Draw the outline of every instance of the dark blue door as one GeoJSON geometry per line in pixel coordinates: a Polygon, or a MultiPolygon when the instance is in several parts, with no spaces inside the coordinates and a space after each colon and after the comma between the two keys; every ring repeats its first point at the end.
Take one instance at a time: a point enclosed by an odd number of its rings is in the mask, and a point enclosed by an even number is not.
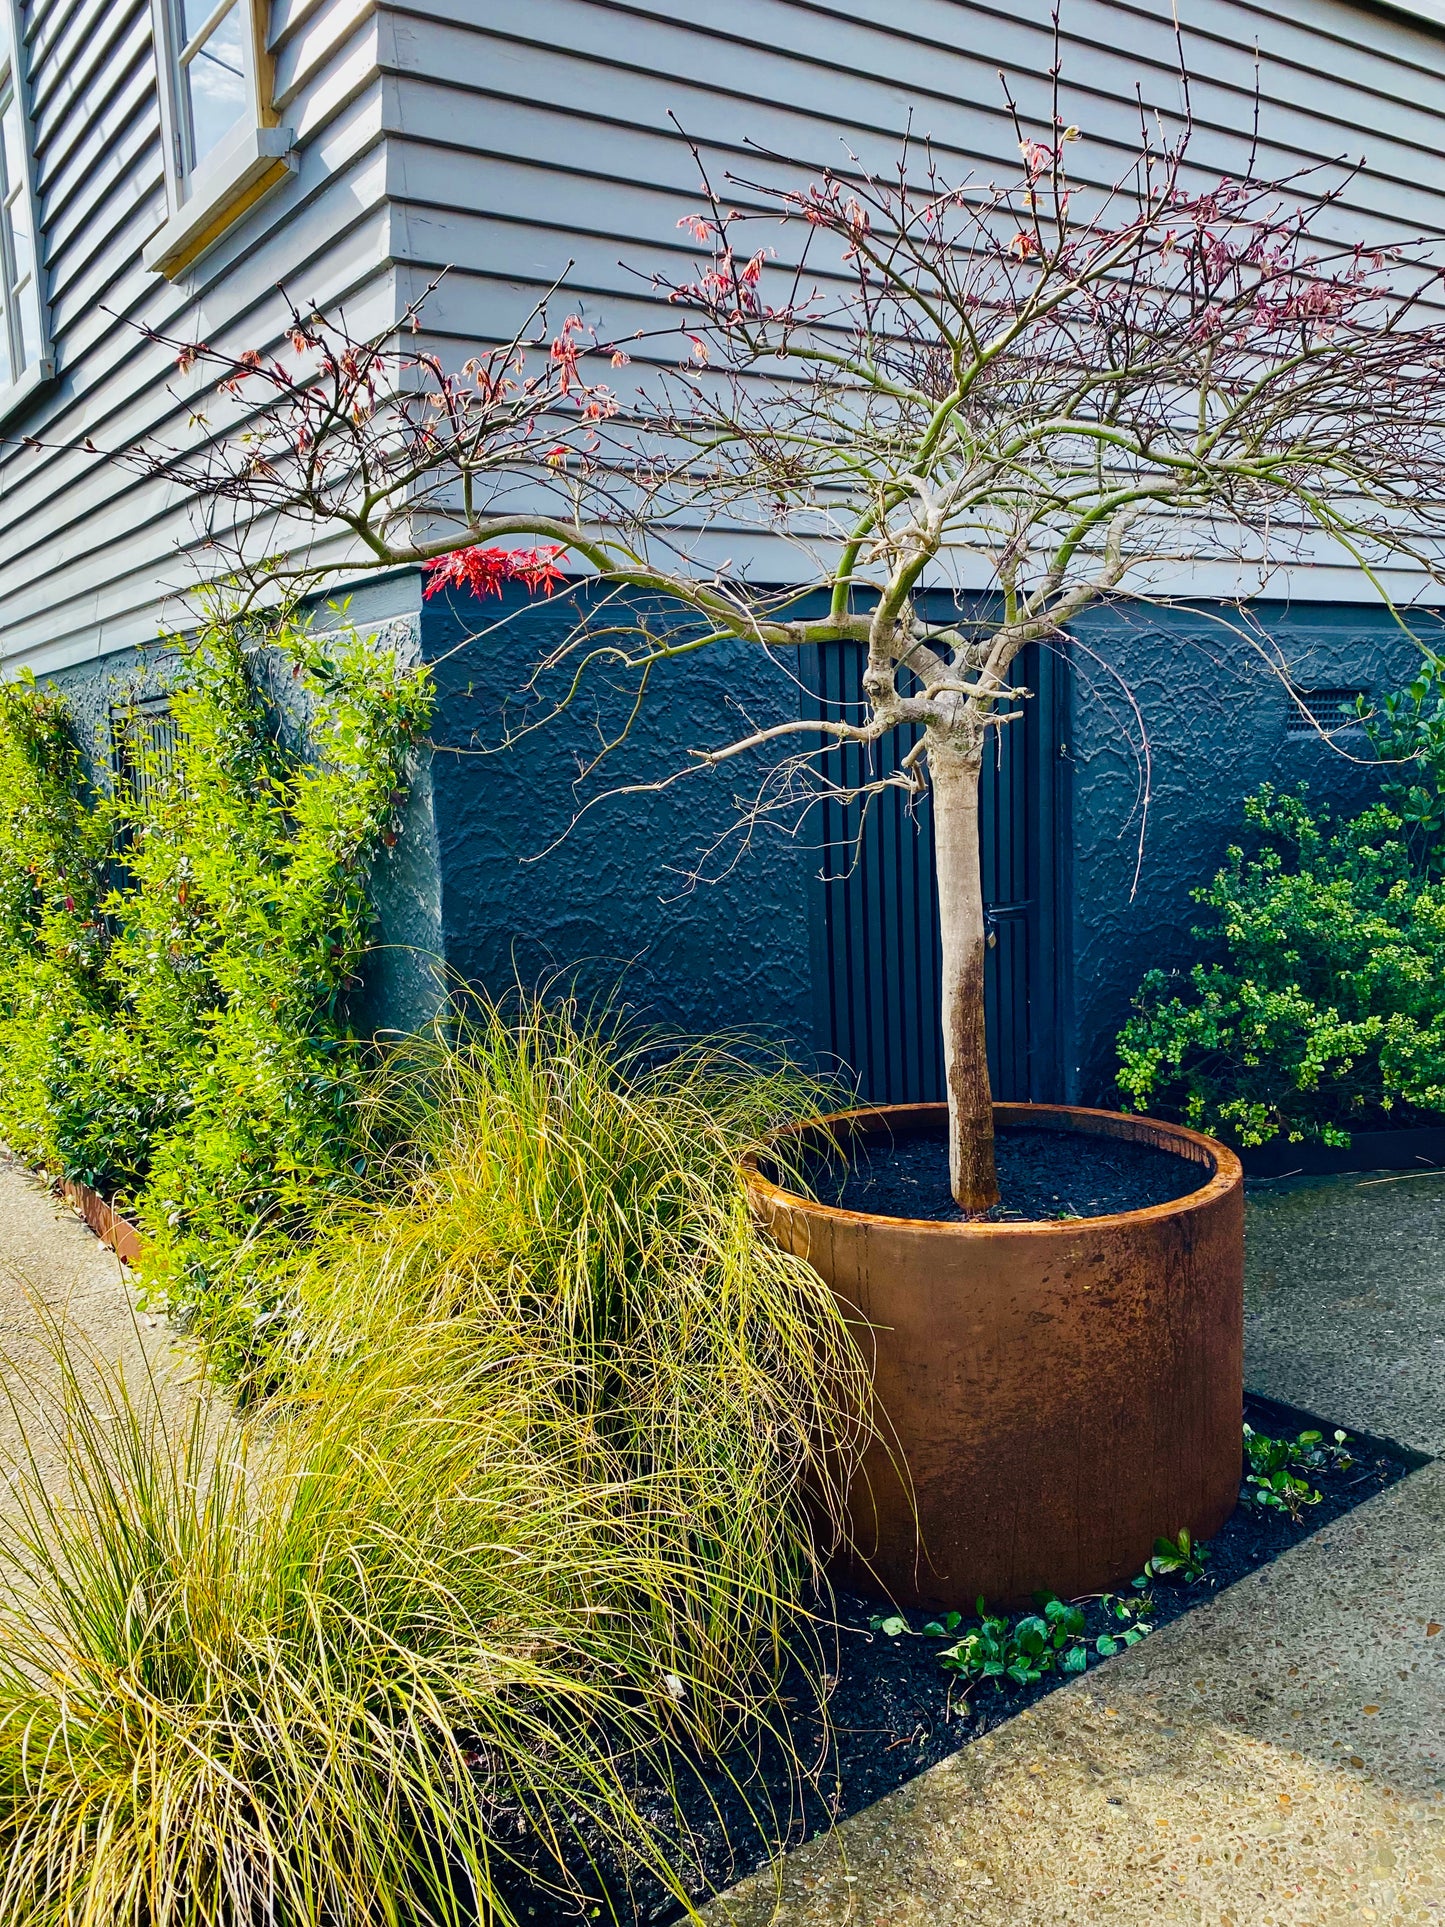
{"type": "MultiPolygon", "coordinates": [[[[819,812],[822,842],[811,910],[818,1047],[857,1078],[861,1097],[876,1102],[941,1101],[945,1095],[941,1039],[938,925],[930,805],[893,788],[862,804],[825,803],[819,812]]],[[[1033,646],[1013,665],[1023,718],[992,732],[985,762],[981,801],[982,868],[989,937],[985,986],[991,1079],[996,1098],[1045,1101],[1062,1096],[1056,918],[1061,661],[1054,650],[1033,646]]],[[[809,652],[806,701],[814,714],[859,715],[863,648],[840,643],[809,652]]],[[[844,750],[833,773],[846,787],[897,768],[915,739],[902,731],[881,745],[844,750]]]]}

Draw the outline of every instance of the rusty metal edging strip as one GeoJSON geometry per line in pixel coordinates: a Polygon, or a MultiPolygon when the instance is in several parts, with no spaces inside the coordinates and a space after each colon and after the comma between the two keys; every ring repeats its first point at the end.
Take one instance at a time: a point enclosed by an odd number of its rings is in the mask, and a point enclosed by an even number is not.
{"type": "Polygon", "coordinates": [[[0,1154],[48,1185],[52,1192],[61,1197],[77,1212],[95,1236],[116,1253],[123,1263],[134,1266],[140,1262],[144,1248],[144,1240],[138,1228],[114,1209],[101,1194],[79,1180],[69,1179],[52,1180],[29,1167],[0,1139],[0,1154]]]}

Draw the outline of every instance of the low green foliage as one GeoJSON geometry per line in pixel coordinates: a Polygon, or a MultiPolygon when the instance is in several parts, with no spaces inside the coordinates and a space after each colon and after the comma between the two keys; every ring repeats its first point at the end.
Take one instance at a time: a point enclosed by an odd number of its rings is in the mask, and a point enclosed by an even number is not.
{"type": "Polygon", "coordinates": [[[1196,1541],[1187,1528],[1182,1528],[1174,1539],[1163,1536],[1156,1539],[1154,1552],[1146,1563],[1144,1574],[1133,1583],[1141,1588],[1154,1578],[1180,1579],[1187,1584],[1200,1583],[1207,1575],[1206,1569],[1210,1554],[1208,1546],[1196,1541]]]}
{"type": "Polygon", "coordinates": [[[353,1149],[360,1056],[347,1025],[346,1001],[373,923],[365,885],[374,853],[393,832],[411,751],[430,711],[426,675],[350,630],[319,639],[291,622],[268,631],[265,655],[222,621],[180,646],[170,700],[176,747],[172,762],[137,733],[137,781],[104,793],[89,785],[61,697],[28,681],[0,685],[0,1132],[29,1160],[123,1198],[147,1233],[149,1271],[179,1310],[205,1317],[230,1256],[260,1229],[282,1241],[304,1230],[320,1195],[342,1183],[353,1149]],[[304,747],[287,747],[262,672],[279,660],[289,665],[298,702],[307,709],[304,747]]]}
{"type": "Polygon", "coordinates": [[[1154,970],[1145,977],[1119,1042],[1119,1087],[1129,1107],[1166,1113],[1246,1147],[1274,1139],[1347,1143],[1351,1128],[1445,1113],[1445,887],[1419,866],[1400,816],[1383,802],[1346,821],[1266,786],[1244,806],[1256,838],[1251,852],[1235,847],[1212,883],[1194,894],[1213,914],[1195,933],[1215,954],[1182,978],[1154,970]]]}
{"type": "Polygon", "coordinates": [[[968,1679],[992,1680],[1001,1689],[1006,1679],[1020,1685],[1033,1684],[1056,1668],[1062,1673],[1082,1672],[1088,1660],[1083,1642],[1084,1616],[1079,1608],[1051,1598],[1040,1613],[1023,1615],[1015,1619],[987,1615],[983,1599],[976,1601],[980,1624],[938,1654],[940,1665],[968,1679]]]}
{"type": "Polygon", "coordinates": [[[1244,1448],[1249,1471],[1261,1475],[1284,1469],[1313,1473],[1348,1470],[1355,1462],[1348,1448],[1349,1433],[1337,1428],[1330,1443],[1318,1429],[1303,1429],[1294,1440],[1278,1438],[1257,1432],[1247,1423],[1244,1427],[1244,1448]]]}
{"type": "MultiPolygon", "coordinates": [[[[1001,1692],[1008,1682],[1021,1686],[1033,1685],[1052,1672],[1069,1678],[1085,1671],[1091,1657],[1107,1658],[1145,1638],[1153,1628],[1146,1615],[1153,1611],[1152,1600],[1108,1594],[1099,1602],[1118,1624],[1117,1631],[1100,1634],[1089,1642],[1083,1605],[1041,1593],[1036,1612],[1016,1616],[990,1615],[981,1596],[976,1602],[978,1622],[953,1643],[937,1651],[940,1665],[972,1685],[987,1679],[1001,1692]]],[[[964,1623],[961,1613],[951,1612],[922,1626],[920,1637],[947,1639],[964,1623]]],[[[908,1622],[898,1615],[874,1616],[870,1627],[890,1638],[909,1634],[908,1622]]]]}
{"type": "Polygon", "coordinates": [[[1346,1449],[1347,1433],[1337,1429],[1332,1444],[1325,1441],[1321,1432],[1311,1429],[1303,1431],[1292,1441],[1259,1434],[1246,1424],[1245,1431],[1246,1481],[1241,1493],[1242,1501],[1259,1509],[1285,1512],[1297,1522],[1306,1509],[1320,1503],[1322,1494],[1310,1484],[1310,1474],[1348,1469],[1354,1460],[1346,1449]]]}
{"type": "MultiPolygon", "coordinates": [[[[1097,1604],[1119,1626],[1088,1640],[1084,1608],[1090,1600],[1064,1602],[1049,1594],[1036,1594],[1037,1612],[1017,1616],[989,1615],[983,1597],[975,1602],[979,1622],[937,1655],[941,1664],[971,1684],[990,1679],[1000,1691],[1010,1682],[1020,1686],[1035,1684],[1050,1672],[1069,1677],[1084,1672],[1091,1658],[1108,1658],[1137,1643],[1152,1630],[1157,1582],[1195,1587],[1210,1580],[1211,1549],[1183,1527],[1174,1538],[1161,1535],[1129,1593],[1098,1595],[1097,1604]]],[[[1345,1471],[1353,1462],[1344,1431],[1336,1430],[1332,1444],[1318,1430],[1306,1429],[1292,1440],[1269,1437],[1243,1425],[1246,1478],[1239,1495],[1242,1505],[1287,1513],[1297,1524],[1322,1495],[1308,1484],[1310,1473],[1345,1471]]],[[[965,1622],[960,1612],[952,1611],[923,1625],[919,1637],[950,1639],[965,1622]]],[[[896,1613],[872,1617],[870,1629],[890,1639],[913,1635],[907,1618],[896,1613]]]]}

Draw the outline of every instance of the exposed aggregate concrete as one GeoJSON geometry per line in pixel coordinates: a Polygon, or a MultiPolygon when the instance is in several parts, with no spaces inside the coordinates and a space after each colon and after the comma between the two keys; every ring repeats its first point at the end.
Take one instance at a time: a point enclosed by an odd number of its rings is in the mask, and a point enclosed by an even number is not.
{"type": "Polygon", "coordinates": [[[0,1475],[29,1450],[49,1480],[58,1475],[62,1457],[54,1427],[61,1413],[53,1345],[62,1336],[72,1364],[82,1371],[97,1368],[121,1375],[136,1401],[149,1400],[151,1383],[158,1388],[165,1410],[177,1409],[191,1372],[190,1362],[176,1348],[166,1321],[140,1311],[126,1271],[112,1252],[97,1241],[78,1215],[7,1154],[0,1150],[0,1475]]]}

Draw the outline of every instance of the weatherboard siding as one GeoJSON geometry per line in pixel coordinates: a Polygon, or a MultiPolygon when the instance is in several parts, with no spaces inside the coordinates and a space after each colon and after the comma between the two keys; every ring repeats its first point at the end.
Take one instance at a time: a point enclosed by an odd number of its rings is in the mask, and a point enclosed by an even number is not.
{"type": "MultiPolygon", "coordinates": [[[[856,152],[875,166],[892,162],[905,127],[930,138],[947,172],[1017,166],[999,71],[1031,124],[1047,113],[1052,39],[1045,5],[992,8],[949,0],[851,0],[845,6],[770,0],[698,0],[683,17],[668,0],[619,5],[580,0],[431,0],[387,8],[383,57],[399,74],[397,121],[389,148],[393,192],[406,225],[405,257],[425,272],[452,266],[446,334],[502,329],[518,288],[541,289],[572,260],[569,282],[619,334],[637,315],[652,267],[679,268],[690,254],[676,221],[698,203],[697,172],[685,136],[697,141],[712,177],[779,178],[769,152],[815,166],[856,152]],[[480,284],[470,300],[457,291],[465,278],[480,284]]],[[[1353,6],[1294,0],[1283,9],[1185,0],[1186,50],[1193,71],[1194,151],[1201,178],[1243,165],[1255,113],[1255,45],[1259,45],[1261,172],[1366,158],[1332,218],[1343,232],[1445,233],[1445,35],[1353,6]]],[[[1147,105],[1173,115],[1179,102],[1169,7],[1071,0],[1064,9],[1062,112],[1089,131],[1069,159],[1082,174],[1107,181],[1125,165],[1138,120],[1130,103],[1137,82],[1147,105]]],[[[733,187],[726,198],[746,206],[747,187],[733,187]]]]}
{"type": "Polygon", "coordinates": [[[300,140],[301,168],[173,285],[142,267],[142,250],[166,212],[149,0],[28,0],[26,11],[38,190],[57,382],[0,430],[0,648],[6,671],[25,665],[42,672],[146,642],[185,616],[178,598],[194,579],[198,523],[180,491],[86,452],[86,439],[109,451],[146,440],[173,445],[187,438],[187,414],[206,402],[202,375],[180,376],[171,353],[146,339],[146,329],[238,348],[275,342],[285,316],[278,283],[322,302],[341,301],[363,326],[388,320],[395,302],[375,12],[357,0],[273,9],[278,110],[300,140]],[[32,436],[43,446],[15,446],[18,436],[32,436]]]}
{"type": "MultiPolygon", "coordinates": [[[[0,432],[36,436],[45,448],[0,448],[0,662],[52,668],[154,636],[195,572],[198,526],[178,492],[87,454],[81,445],[180,440],[203,388],[143,337],[146,326],[241,348],[275,340],[284,313],[276,283],[377,324],[445,268],[426,313],[429,335],[450,356],[507,335],[559,275],[606,336],[658,327],[650,275],[680,272],[691,257],[677,221],[699,201],[691,138],[714,178],[773,179],[847,155],[887,166],[906,127],[931,139],[946,172],[1002,170],[1017,163],[999,70],[1028,123],[1047,114],[1053,45],[1047,0],[992,6],[949,0],[637,0],[440,0],[373,6],[366,0],[277,0],[271,17],[279,109],[301,138],[301,169],[173,286],[141,267],[141,249],[166,213],[148,0],[25,0],[57,385],[0,432]]],[[[1261,172],[1365,160],[1328,217],[1342,235],[1445,235],[1445,31],[1400,12],[1330,0],[1182,0],[1200,177],[1241,167],[1258,106],[1261,172]]],[[[1134,126],[1133,92],[1168,116],[1179,108],[1173,29],[1167,0],[1064,0],[1062,111],[1088,134],[1070,156],[1082,175],[1105,181],[1125,163],[1134,126]]],[[[1330,568],[1296,590],[1330,596],[1350,592],[1346,577],[1330,568]]],[[[674,344],[652,341],[638,355],[671,357],[674,344]]],[[[727,185],[727,198],[745,206],[747,185],[727,185]]]]}

